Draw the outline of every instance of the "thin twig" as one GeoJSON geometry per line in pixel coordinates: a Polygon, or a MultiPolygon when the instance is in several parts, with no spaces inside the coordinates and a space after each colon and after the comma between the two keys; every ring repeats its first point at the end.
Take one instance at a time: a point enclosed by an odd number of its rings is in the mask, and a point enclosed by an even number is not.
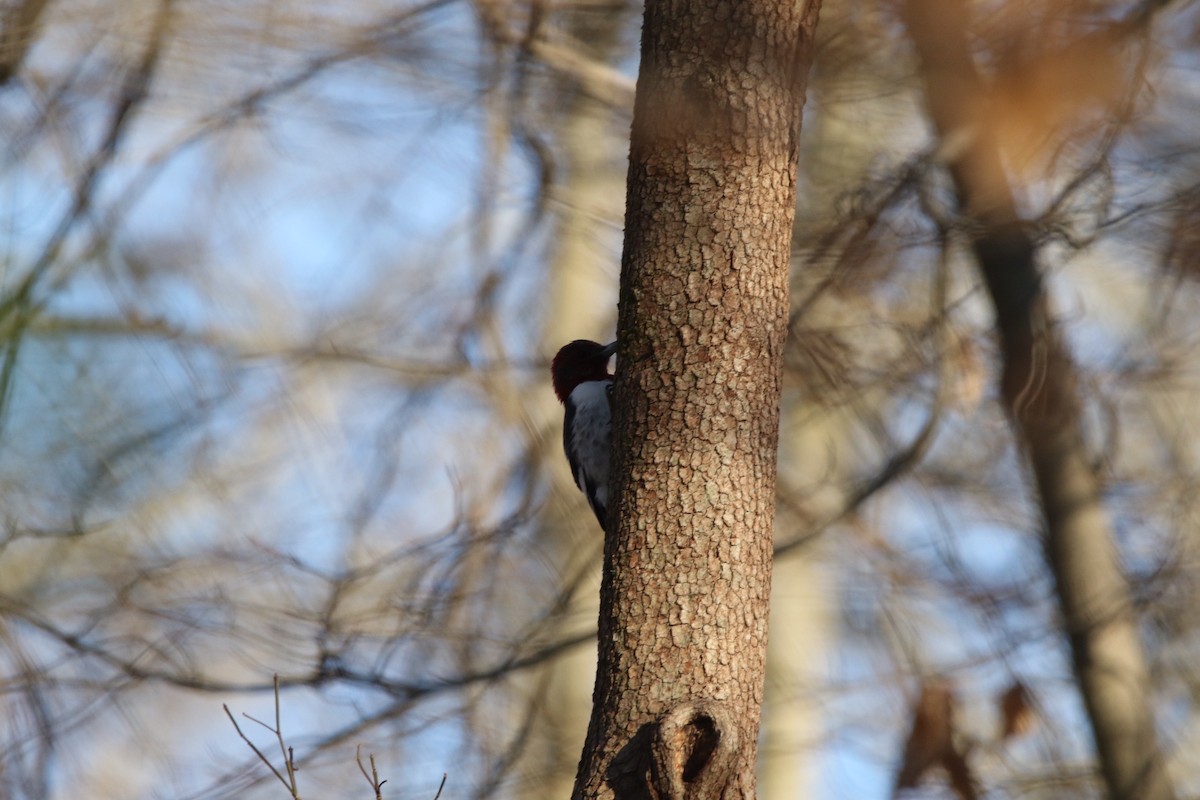
{"type": "Polygon", "coordinates": [[[299,800],[295,775],[294,755],[291,747],[286,745],[282,734],[281,717],[281,707],[279,694],[280,686],[280,680],[277,672],[273,677],[275,716],[275,731],[287,771],[291,790],[295,799],[299,800]]]}
{"type": "Polygon", "coordinates": [[[371,769],[369,775],[361,759],[361,745],[356,746],[356,762],[361,772],[371,785],[375,795],[376,800],[382,800],[381,786],[388,781],[379,781],[374,754],[369,754],[369,758],[371,769]]]}
{"type": "Polygon", "coordinates": [[[246,743],[263,763],[267,765],[280,781],[287,787],[291,789],[283,775],[277,770],[269,760],[243,732],[229,708],[227,704],[222,704],[226,713],[238,734],[246,743]]]}
{"type": "Polygon", "coordinates": [[[287,745],[282,734],[281,715],[281,707],[279,693],[280,683],[279,676],[276,672],[273,679],[275,708],[275,723],[274,727],[248,714],[243,713],[244,717],[258,724],[275,735],[283,757],[287,774],[286,778],[254,744],[243,732],[226,704],[222,705],[240,737],[247,743],[262,762],[267,765],[276,776],[287,788],[294,800],[301,800],[296,779],[296,771],[293,749],[287,745]]]}

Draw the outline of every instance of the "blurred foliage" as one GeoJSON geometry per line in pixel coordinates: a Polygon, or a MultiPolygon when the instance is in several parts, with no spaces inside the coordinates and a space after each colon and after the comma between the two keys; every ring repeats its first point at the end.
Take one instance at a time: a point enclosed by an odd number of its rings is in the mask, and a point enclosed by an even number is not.
{"type": "MultiPolygon", "coordinates": [[[[552,666],[592,641],[600,537],[566,477],[545,360],[564,339],[612,332],[620,247],[621,204],[640,10],[622,3],[306,2],[7,0],[0,8],[0,226],[0,510],[0,796],[35,797],[281,797],[283,790],[231,729],[220,705],[269,721],[278,673],[283,721],[305,796],[371,796],[354,761],[357,744],[376,756],[385,797],[433,797],[445,772],[445,797],[548,797],[547,775],[571,769],[584,731],[547,728],[557,710],[552,666]],[[590,265],[564,244],[583,234],[590,265]]],[[[779,558],[811,564],[831,615],[802,680],[771,673],[768,719],[803,713],[815,720],[802,740],[764,740],[764,770],[810,765],[812,797],[890,794],[923,687],[937,685],[954,697],[955,748],[991,797],[1098,796],[1088,737],[1040,548],[1036,508],[994,393],[995,353],[988,314],[928,123],[905,30],[890,0],[826,0],[804,122],[780,485],[779,558]],[[1021,726],[997,698],[1022,686],[1021,726]]],[[[1195,2],[978,0],[971,43],[992,90],[978,101],[998,135],[1084,381],[1086,429],[1136,595],[1157,686],[1156,710],[1181,795],[1199,792],[1196,523],[1200,169],[1195,2]]],[[[917,792],[937,793],[947,779],[931,772],[917,792]]]]}

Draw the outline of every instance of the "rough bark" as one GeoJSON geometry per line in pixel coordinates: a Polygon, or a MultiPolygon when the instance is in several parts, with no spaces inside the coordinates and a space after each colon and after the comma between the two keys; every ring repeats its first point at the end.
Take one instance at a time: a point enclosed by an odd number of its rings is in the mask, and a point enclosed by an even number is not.
{"type": "Polygon", "coordinates": [[[961,0],[906,0],[906,18],[921,62],[932,119],[943,143],[961,209],[973,224],[972,247],[995,310],[1003,362],[1001,393],[1034,476],[1044,524],[1044,554],[1054,578],[1078,682],[1090,718],[1101,770],[1110,797],[1149,800],[1174,797],[1156,740],[1149,681],[1128,586],[1120,568],[1109,519],[1102,503],[1100,482],[1087,457],[1080,423],[1081,409],[1076,373],[1066,342],[1054,324],[1050,302],[1036,264],[1036,243],[1019,217],[997,144],[976,114],[985,96],[966,39],[966,11],[961,0]]]}
{"type": "Polygon", "coordinates": [[[625,249],[622,262],[614,442],[613,513],[606,542],[594,708],[573,797],[580,798],[753,798],[757,731],[762,696],[771,565],[782,347],[788,314],[788,267],[800,117],[818,3],[649,1],[646,7],[630,160],[625,249]]]}

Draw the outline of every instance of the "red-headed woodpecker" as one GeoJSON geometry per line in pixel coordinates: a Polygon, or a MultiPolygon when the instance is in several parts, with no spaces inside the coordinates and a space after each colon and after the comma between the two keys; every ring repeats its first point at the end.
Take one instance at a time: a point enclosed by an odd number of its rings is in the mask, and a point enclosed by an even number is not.
{"type": "Polygon", "coordinates": [[[586,496],[601,525],[605,528],[609,470],[609,446],[611,431],[611,398],[613,378],[608,371],[608,361],[616,350],[616,342],[606,345],[587,340],[574,340],[560,349],[551,363],[551,373],[554,390],[565,409],[564,430],[564,447],[575,482],[586,496]]]}

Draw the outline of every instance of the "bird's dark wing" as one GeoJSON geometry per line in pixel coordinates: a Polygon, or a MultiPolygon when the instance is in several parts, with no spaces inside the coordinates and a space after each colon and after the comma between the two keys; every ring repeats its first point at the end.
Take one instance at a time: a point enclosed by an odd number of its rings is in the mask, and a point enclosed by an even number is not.
{"type": "MultiPolygon", "coordinates": [[[[569,399],[564,403],[565,413],[563,431],[563,446],[570,466],[572,477],[577,486],[585,495],[602,528],[605,529],[606,507],[597,497],[597,486],[581,468],[570,438],[576,411],[575,403],[569,399]]],[[[611,405],[611,397],[612,387],[610,382],[605,389],[611,405]]]]}
{"type": "Polygon", "coordinates": [[[570,466],[572,477],[580,490],[587,491],[580,481],[581,474],[578,461],[570,438],[574,425],[574,419],[576,412],[575,403],[569,398],[564,402],[565,414],[563,428],[563,447],[570,466]]]}

